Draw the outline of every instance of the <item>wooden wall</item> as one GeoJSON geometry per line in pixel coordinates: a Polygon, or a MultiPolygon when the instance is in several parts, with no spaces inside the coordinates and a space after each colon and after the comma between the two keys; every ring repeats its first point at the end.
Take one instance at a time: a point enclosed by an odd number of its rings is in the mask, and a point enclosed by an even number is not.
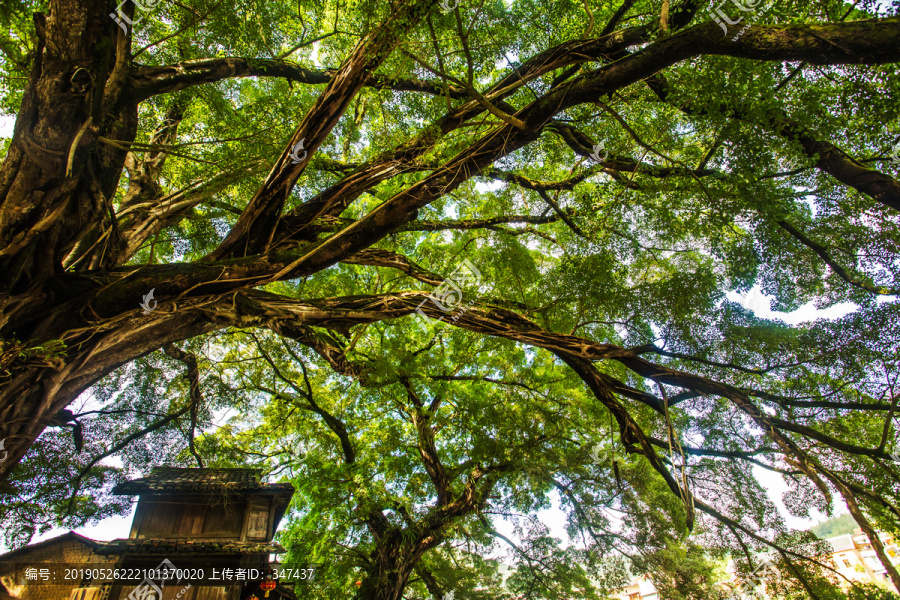
{"type": "Polygon", "coordinates": [[[274,513],[272,496],[233,496],[229,498],[202,496],[159,496],[141,496],[135,515],[130,538],[157,538],[224,539],[248,541],[270,541],[274,535],[274,513]]]}

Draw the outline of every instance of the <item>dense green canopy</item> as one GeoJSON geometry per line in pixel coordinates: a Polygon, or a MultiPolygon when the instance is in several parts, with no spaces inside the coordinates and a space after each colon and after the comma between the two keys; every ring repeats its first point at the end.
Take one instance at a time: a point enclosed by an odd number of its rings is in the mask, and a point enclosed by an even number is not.
{"type": "Polygon", "coordinates": [[[52,527],[74,527],[129,510],[128,500],[109,495],[113,485],[153,465],[254,466],[298,488],[279,540],[288,548],[287,565],[320,564],[314,583],[298,589],[301,598],[605,599],[632,574],[647,573],[666,599],[725,598],[727,559],[747,575],[767,556],[783,577],[769,585],[784,598],[847,598],[821,539],[789,528],[753,473],[758,468],[785,475],[787,510],[797,517],[846,505],[899,589],[900,577],[875,532],[900,535],[900,381],[900,156],[900,3],[732,0],[713,6],[694,0],[351,0],[130,2],[107,0],[6,0],[0,14],[0,108],[17,119],[0,172],[0,427],[8,456],[0,465],[0,523],[13,547],[52,527]],[[767,320],[725,296],[752,291],[778,311],[851,302],[856,307],[844,317],[793,325],[767,320]],[[570,544],[562,544],[537,515],[555,501],[565,514],[570,544]]]}

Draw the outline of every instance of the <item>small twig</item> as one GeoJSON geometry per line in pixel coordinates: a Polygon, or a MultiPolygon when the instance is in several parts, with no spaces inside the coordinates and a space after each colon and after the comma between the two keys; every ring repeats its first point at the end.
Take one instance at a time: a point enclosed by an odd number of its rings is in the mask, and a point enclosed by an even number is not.
{"type": "Polygon", "coordinates": [[[583,0],[584,8],[585,11],[588,15],[589,19],[589,23],[587,28],[584,32],[581,37],[584,38],[588,38],[591,34],[595,26],[595,19],[593,13],[590,9],[588,2],[588,0],[583,0]]]}
{"type": "Polygon", "coordinates": [[[224,0],[220,0],[207,11],[199,16],[193,21],[169,35],[155,42],[153,42],[142,48],[132,55],[132,61],[143,52],[172,38],[180,34],[211,14],[224,0]]]}
{"type": "Polygon", "coordinates": [[[123,140],[114,140],[100,136],[96,139],[101,142],[119,149],[127,151],[133,151],[129,146],[134,146],[138,147],[138,151],[155,151],[176,156],[197,162],[208,164],[219,167],[219,163],[196,158],[185,154],[179,153],[166,149],[166,146],[162,146],[154,144],[145,144],[138,142],[130,142],[123,140]]]}
{"type": "Polygon", "coordinates": [[[427,70],[440,77],[451,81],[462,87],[487,110],[492,114],[500,119],[504,122],[518,129],[526,129],[524,122],[517,118],[504,112],[491,103],[470,84],[436,69],[410,52],[403,50],[403,53],[418,63],[427,70]]]}
{"type": "Polygon", "coordinates": [[[298,49],[302,48],[342,32],[336,31],[332,31],[332,32],[325,34],[304,42],[299,43],[290,49],[282,53],[275,57],[276,60],[281,60],[289,56],[298,49]]]}

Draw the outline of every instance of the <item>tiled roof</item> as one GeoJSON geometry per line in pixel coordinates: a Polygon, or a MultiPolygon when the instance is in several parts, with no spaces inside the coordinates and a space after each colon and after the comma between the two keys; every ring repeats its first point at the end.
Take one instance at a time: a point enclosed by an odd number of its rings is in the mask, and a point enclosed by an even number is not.
{"type": "Polygon", "coordinates": [[[154,467],[148,476],[118,484],[112,492],[118,495],[134,495],[149,492],[175,491],[190,492],[220,492],[224,490],[243,491],[281,491],[293,493],[294,489],[291,484],[268,484],[261,481],[259,469],[245,468],[190,468],[154,467]]]}
{"type": "Polygon", "coordinates": [[[276,543],[242,542],[225,540],[217,541],[160,539],[117,539],[100,545],[96,552],[104,555],[129,553],[146,554],[202,554],[206,555],[219,554],[262,554],[281,553],[285,552],[284,548],[276,543]]]}
{"type": "Polygon", "coordinates": [[[68,533],[46,540],[22,547],[4,554],[0,555],[0,559],[7,560],[15,556],[33,551],[44,547],[69,541],[78,541],[92,548],[96,548],[104,542],[99,542],[86,537],[73,531],[69,531],[68,533]]]}
{"type": "Polygon", "coordinates": [[[851,534],[840,535],[842,536],[831,537],[826,540],[832,547],[834,552],[839,552],[841,551],[855,548],[855,547],[851,534]]]}

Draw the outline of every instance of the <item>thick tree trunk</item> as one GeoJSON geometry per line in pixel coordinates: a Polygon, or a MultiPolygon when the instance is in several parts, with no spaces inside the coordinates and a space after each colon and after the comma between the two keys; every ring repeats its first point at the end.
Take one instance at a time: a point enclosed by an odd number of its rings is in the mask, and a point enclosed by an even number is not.
{"type": "Polygon", "coordinates": [[[133,139],[137,126],[135,106],[108,111],[119,95],[117,83],[124,75],[124,65],[116,61],[117,53],[124,56],[130,43],[108,16],[106,0],[52,1],[49,15],[36,14],[34,20],[38,43],[31,74],[16,121],[11,147],[0,169],[0,327],[4,332],[0,395],[0,438],[5,440],[9,455],[0,466],[0,480],[4,479],[54,414],[73,400],[81,391],[120,364],[150,348],[139,343],[110,354],[104,345],[118,346],[114,339],[134,338],[133,332],[108,333],[83,347],[64,349],[60,341],[74,336],[67,328],[44,332],[39,321],[23,322],[15,317],[23,308],[72,296],[86,280],[71,279],[72,286],[47,283],[60,275],[63,258],[95,224],[99,215],[109,215],[108,199],[116,188],[126,152],[95,149],[95,141],[100,134],[125,140],[133,139]]]}
{"type": "Polygon", "coordinates": [[[103,0],[86,0],[79,2],[53,1],[49,15],[35,14],[35,28],[39,42],[33,68],[17,119],[10,151],[0,170],[0,272],[4,273],[0,289],[0,311],[9,294],[45,279],[58,269],[68,244],[105,211],[104,200],[115,189],[124,153],[92,154],[96,137],[112,131],[123,140],[136,129],[134,119],[124,117],[134,111],[119,110],[116,117],[105,117],[109,104],[117,98],[116,86],[109,83],[123,76],[124,66],[115,63],[116,51],[127,52],[127,40],[121,37],[116,48],[115,25],[108,17],[107,2],[103,0]]]}
{"type": "Polygon", "coordinates": [[[385,541],[385,545],[378,548],[373,554],[373,565],[371,569],[365,576],[355,596],[355,600],[401,600],[410,577],[413,573],[416,565],[421,558],[424,551],[415,551],[402,543],[398,532],[390,539],[385,541]]]}

